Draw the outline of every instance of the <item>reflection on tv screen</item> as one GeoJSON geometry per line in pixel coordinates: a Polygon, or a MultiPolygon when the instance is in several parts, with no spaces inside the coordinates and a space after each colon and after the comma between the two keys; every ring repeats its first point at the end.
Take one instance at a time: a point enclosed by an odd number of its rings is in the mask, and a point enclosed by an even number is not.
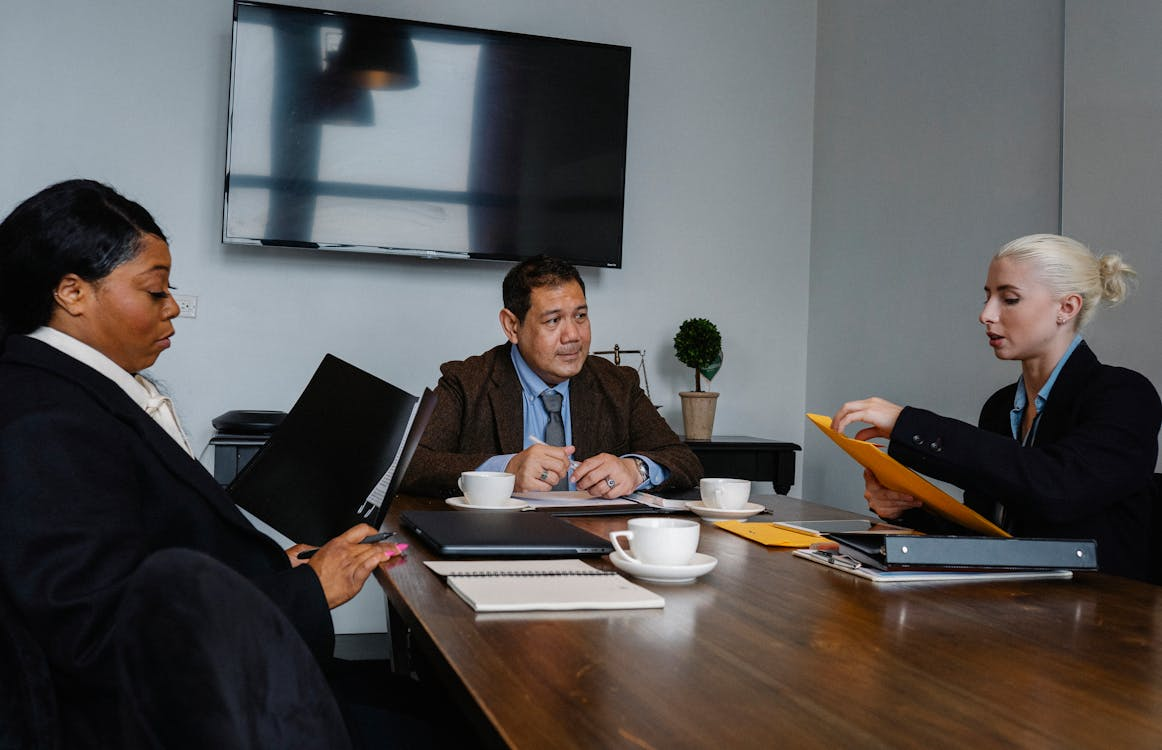
{"type": "Polygon", "coordinates": [[[547,252],[586,265],[620,267],[630,50],[622,47],[239,1],[236,5],[223,237],[225,242],[370,250],[439,256],[515,259],[547,252]]]}

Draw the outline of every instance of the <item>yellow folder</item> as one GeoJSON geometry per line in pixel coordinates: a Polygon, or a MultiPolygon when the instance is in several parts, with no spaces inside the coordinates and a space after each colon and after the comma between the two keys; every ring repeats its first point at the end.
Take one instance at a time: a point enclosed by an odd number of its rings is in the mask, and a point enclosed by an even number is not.
{"type": "Polygon", "coordinates": [[[725,530],[768,546],[800,548],[806,548],[827,540],[815,534],[797,531],[776,526],[771,523],[749,523],[738,521],[720,521],[714,524],[725,530]]]}
{"type": "Polygon", "coordinates": [[[926,509],[966,528],[988,536],[1010,537],[1008,533],[923,478],[888,455],[886,451],[874,443],[853,439],[831,428],[831,418],[809,412],[806,416],[842,449],[864,467],[871,470],[881,484],[890,489],[911,495],[921,501],[926,509]]]}

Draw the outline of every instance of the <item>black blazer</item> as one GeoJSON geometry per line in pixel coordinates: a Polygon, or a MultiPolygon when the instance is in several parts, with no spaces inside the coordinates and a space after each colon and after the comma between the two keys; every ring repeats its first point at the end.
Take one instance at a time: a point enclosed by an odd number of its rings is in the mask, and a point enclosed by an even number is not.
{"type": "Polygon", "coordinates": [[[314,652],[321,658],[332,653],[334,637],[332,621],[318,577],[306,565],[292,569],[284,551],[245,519],[214,479],[114,383],[91,368],[41,342],[22,336],[9,336],[0,359],[0,511],[4,532],[0,545],[0,584],[49,658],[66,736],[101,746],[113,730],[115,673],[109,629],[125,580],[152,551],[176,547],[194,549],[212,556],[252,581],[285,613],[314,652]]]}
{"type": "MultiPolygon", "coordinates": [[[[965,489],[965,504],[994,521],[998,502],[1009,514],[1008,530],[1016,536],[1052,538],[1091,538],[1098,541],[1098,563],[1104,572],[1148,580],[1152,558],[1150,525],[1155,499],[1153,474],[1158,452],[1158,435],[1162,419],[1162,405],[1152,383],[1136,371],[1101,364],[1084,341],[1072,354],[1060,372],[1038,426],[1033,446],[1023,447],[1012,437],[1010,418],[1016,383],[995,392],[982,408],[978,427],[913,407],[904,408],[891,435],[889,454],[909,467],[965,489]]],[[[926,530],[942,531],[940,527],[910,511],[901,521],[926,530]]]]}

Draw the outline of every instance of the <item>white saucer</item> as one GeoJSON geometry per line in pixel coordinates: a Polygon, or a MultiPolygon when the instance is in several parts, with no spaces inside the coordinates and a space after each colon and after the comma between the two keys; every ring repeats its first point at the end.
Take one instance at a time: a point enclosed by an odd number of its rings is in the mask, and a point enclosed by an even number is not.
{"type": "Polygon", "coordinates": [[[686,503],[688,509],[702,517],[712,519],[741,519],[753,516],[766,510],[764,506],[749,502],[739,509],[730,509],[712,508],[699,501],[690,501],[686,503]]]}
{"type": "Polygon", "coordinates": [[[521,500],[513,498],[509,498],[496,505],[481,505],[469,503],[466,498],[462,497],[447,498],[446,503],[459,510],[503,511],[508,511],[521,510],[530,507],[527,503],[521,500]]]}
{"type": "Polygon", "coordinates": [[[688,583],[709,572],[717,565],[717,559],[706,554],[696,553],[691,563],[684,565],[651,565],[633,561],[616,550],[608,556],[614,566],[642,580],[658,583],[688,583]]]}

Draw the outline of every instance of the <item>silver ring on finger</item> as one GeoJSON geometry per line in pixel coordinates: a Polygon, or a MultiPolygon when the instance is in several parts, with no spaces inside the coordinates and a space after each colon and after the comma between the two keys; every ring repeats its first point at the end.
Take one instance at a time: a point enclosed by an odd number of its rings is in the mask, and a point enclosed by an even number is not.
{"type": "Polygon", "coordinates": [[[540,475],[539,480],[543,482],[547,481],[549,475],[547,471],[542,471],[540,475]]]}
{"type": "Polygon", "coordinates": [[[609,488],[614,488],[617,484],[615,480],[611,478],[607,478],[606,483],[607,484],[609,488]]]}

